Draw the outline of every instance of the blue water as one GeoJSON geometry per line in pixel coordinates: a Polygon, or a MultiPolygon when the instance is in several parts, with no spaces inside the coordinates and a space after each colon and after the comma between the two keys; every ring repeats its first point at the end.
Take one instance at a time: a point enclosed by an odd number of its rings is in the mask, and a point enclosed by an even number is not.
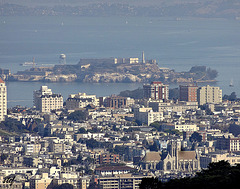
{"type": "MultiPolygon", "coordinates": [[[[240,20],[211,19],[183,18],[180,21],[175,18],[115,17],[111,18],[79,17],[0,17],[0,68],[10,68],[13,73],[27,68],[19,65],[21,63],[32,61],[33,56],[38,65],[47,64],[58,64],[60,54],[64,53],[67,57],[67,64],[76,64],[80,58],[132,57],[141,57],[141,52],[144,51],[146,59],[156,59],[160,67],[168,67],[177,71],[188,71],[193,65],[204,65],[216,69],[219,73],[217,85],[223,89],[223,94],[229,94],[234,90],[240,97],[240,68],[239,64],[240,60],[240,20]],[[228,87],[231,79],[234,83],[234,87],[228,87]]],[[[56,84],[47,84],[55,92],[62,93],[66,100],[68,94],[79,92],[86,92],[100,96],[114,94],[118,94],[120,91],[128,89],[132,90],[141,86],[141,84],[82,84],[78,83],[56,84]]],[[[8,89],[8,106],[20,105],[27,106],[32,106],[32,91],[37,89],[45,83],[14,83],[7,83],[8,89]]]]}

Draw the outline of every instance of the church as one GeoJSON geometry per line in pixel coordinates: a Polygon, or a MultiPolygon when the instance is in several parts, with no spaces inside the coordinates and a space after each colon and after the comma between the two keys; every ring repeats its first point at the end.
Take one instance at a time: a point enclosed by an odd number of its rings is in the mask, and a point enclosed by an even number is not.
{"type": "Polygon", "coordinates": [[[140,163],[140,169],[144,171],[153,170],[159,170],[163,172],[164,174],[166,173],[181,172],[190,173],[195,172],[200,170],[200,162],[198,154],[194,151],[182,151],[181,148],[181,142],[179,141],[170,141],[168,145],[168,147],[166,151],[160,152],[146,152],[145,156],[142,159],[140,163]]]}

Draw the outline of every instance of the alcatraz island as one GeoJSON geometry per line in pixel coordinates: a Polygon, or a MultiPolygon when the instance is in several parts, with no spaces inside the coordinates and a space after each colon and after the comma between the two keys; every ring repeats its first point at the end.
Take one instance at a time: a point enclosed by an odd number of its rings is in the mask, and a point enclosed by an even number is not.
{"type": "Polygon", "coordinates": [[[2,72],[2,78],[9,81],[26,81],[31,82],[35,81],[52,82],[79,82],[102,83],[129,83],[138,82],[145,83],[153,81],[160,81],[166,83],[190,83],[194,82],[198,83],[203,82],[216,82],[215,78],[217,77],[218,73],[217,71],[212,69],[205,66],[196,66],[192,67],[189,71],[180,72],[176,72],[172,69],[159,67],[156,60],[145,60],[143,51],[141,59],[137,58],[117,58],[81,59],[77,64],[73,65],[66,64],[65,55],[60,55],[62,62],[57,65],[49,67],[44,66],[38,67],[33,63],[31,68],[24,71],[19,71],[14,74],[10,74],[10,72],[2,72]]]}

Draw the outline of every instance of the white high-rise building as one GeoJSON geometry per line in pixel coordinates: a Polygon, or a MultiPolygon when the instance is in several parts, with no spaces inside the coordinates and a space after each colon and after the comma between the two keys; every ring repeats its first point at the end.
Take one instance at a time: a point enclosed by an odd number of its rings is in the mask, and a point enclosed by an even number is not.
{"type": "Polygon", "coordinates": [[[55,110],[63,108],[63,98],[61,94],[53,94],[50,88],[49,90],[47,86],[41,86],[40,90],[38,90],[34,91],[34,105],[36,108],[36,109],[41,111],[42,112],[51,112],[51,110],[55,110]]]}
{"type": "Polygon", "coordinates": [[[4,81],[0,78],[0,121],[4,121],[5,117],[7,114],[7,89],[4,81]]]}

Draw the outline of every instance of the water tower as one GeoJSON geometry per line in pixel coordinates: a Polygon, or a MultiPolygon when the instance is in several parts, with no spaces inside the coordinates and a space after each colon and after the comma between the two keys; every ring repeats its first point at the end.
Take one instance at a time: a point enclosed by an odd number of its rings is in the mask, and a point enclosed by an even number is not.
{"type": "Polygon", "coordinates": [[[66,55],[64,54],[60,54],[59,59],[59,63],[63,65],[67,64],[66,63],[66,55]]]}

